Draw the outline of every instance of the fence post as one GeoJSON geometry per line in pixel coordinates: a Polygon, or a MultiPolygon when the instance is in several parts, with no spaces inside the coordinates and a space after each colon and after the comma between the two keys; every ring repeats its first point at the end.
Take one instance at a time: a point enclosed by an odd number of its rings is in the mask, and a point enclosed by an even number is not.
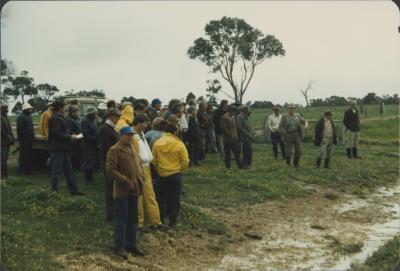
{"type": "Polygon", "coordinates": [[[383,101],[380,105],[380,114],[383,115],[385,114],[385,106],[383,101]]]}

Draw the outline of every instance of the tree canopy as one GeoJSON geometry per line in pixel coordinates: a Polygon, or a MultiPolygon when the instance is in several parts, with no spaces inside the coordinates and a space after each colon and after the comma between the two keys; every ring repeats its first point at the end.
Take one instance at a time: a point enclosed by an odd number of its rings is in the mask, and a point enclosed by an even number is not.
{"type": "Polygon", "coordinates": [[[281,42],[272,35],[265,35],[259,30],[250,25],[242,19],[228,17],[224,17],[220,20],[211,20],[205,27],[205,32],[206,38],[201,37],[195,40],[193,45],[188,50],[188,56],[192,59],[197,59],[209,66],[213,73],[220,73],[223,79],[227,81],[232,88],[233,94],[232,98],[241,105],[244,96],[253,77],[256,66],[260,64],[267,59],[276,56],[284,56],[285,52],[281,42]]]}

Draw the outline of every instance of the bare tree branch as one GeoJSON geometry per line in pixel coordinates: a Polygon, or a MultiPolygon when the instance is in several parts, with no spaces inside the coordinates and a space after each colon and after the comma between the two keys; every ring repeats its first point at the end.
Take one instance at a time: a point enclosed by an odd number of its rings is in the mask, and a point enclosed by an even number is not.
{"type": "Polygon", "coordinates": [[[221,89],[220,91],[226,95],[228,97],[234,100],[235,100],[235,97],[232,96],[228,94],[228,93],[221,89]]]}
{"type": "Polygon", "coordinates": [[[314,89],[313,88],[313,84],[315,83],[315,80],[310,79],[307,86],[304,90],[302,89],[300,89],[300,90],[306,101],[306,104],[307,110],[308,112],[309,102],[309,96],[310,90],[314,89]]]}

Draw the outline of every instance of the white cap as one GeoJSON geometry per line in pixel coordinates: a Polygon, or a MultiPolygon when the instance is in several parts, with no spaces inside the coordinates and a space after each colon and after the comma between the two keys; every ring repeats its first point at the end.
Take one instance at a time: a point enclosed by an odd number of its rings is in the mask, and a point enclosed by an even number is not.
{"type": "Polygon", "coordinates": [[[25,103],[24,105],[23,103],[22,110],[33,109],[33,108],[29,103],[25,103]]]}
{"type": "Polygon", "coordinates": [[[98,104],[97,109],[104,110],[108,109],[107,108],[107,107],[106,103],[99,103],[99,106],[98,104]]]}

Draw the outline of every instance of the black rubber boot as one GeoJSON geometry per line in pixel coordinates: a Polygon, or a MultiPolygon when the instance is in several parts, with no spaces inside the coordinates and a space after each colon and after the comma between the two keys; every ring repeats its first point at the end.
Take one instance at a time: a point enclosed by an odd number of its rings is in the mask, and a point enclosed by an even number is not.
{"type": "Polygon", "coordinates": [[[329,165],[330,161],[329,157],[328,159],[327,157],[324,161],[324,168],[330,169],[329,165]]]}
{"type": "Polygon", "coordinates": [[[347,156],[350,160],[352,157],[352,149],[350,148],[346,148],[347,156]]]}
{"type": "Polygon", "coordinates": [[[277,151],[273,151],[274,155],[274,157],[276,160],[278,156],[278,152],[277,151]]]}
{"type": "Polygon", "coordinates": [[[353,158],[360,159],[362,158],[358,156],[358,149],[356,148],[352,148],[353,158]]]}
{"type": "Polygon", "coordinates": [[[294,165],[297,169],[299,167],[299,163],[300,157],[299,156],[295,156],[294,159],[294,165]]]}
{"type": "Polygon", "coordinates": [[[289,166],[291,166],[291,157],[286,157],[286,164],[289,166]]]}
{"type": "Polygon", "coordinates": [[[323,159],[317,158],[316,163],[316,168],[320,168],[322,160],[323,159]]]}

